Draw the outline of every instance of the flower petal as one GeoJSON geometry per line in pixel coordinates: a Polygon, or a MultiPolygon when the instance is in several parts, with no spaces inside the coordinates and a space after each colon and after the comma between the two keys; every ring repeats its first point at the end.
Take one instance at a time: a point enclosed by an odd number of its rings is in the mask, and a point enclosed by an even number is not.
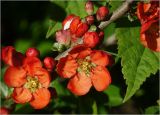
{"type": "Polygon", "coordinates": [[[84,95],[89,92],[89,91],[91,87],[92,86],[90,77],[88,77],[84,74],[86,73],[81,73],[83,72],[79,73],[79,74],[74,76],[74,77],[70,79],[68,84],[67,87],[70,91],[76,95],[80,95],[78,96],[83,95],[84,95]]]}
{"type": "Polygon", "coordinates": [[[20,87],[22,88],[14,88],[13,95],[12,93],[13,100],[17,103],[25,103],[30,101],[32,97],[32,95],[30,91],[28,89],[24,88],[20,87]]]}
{"type": "Polygon", "coordinates": [[[102,91],[106,89],[109,85],[111,83],[111,79],[109,71],[104,67],[100,66],[97,66],[97,67],[93,69],[91,78],[93,85],[97,91],[102,91]]]}
{"type": "Polygon", "coordinates": [[[150,48],[150,49],[155,51],[160,52],[160,42],[159,29],[158,20],[154,20],[150,21],[142,25],[141,29],[140,38],[142,44],[146,47],[150,48]]]}
{"type": "Polygon", "coordinates": [[[40,60],[36,57],[26,57],[23,62],[23,66],[28,73],[28,74],[32,76],[33,74],[34,76],[34,72],[35,72],[37,68],[41,68],[42,66],[42,64],[40,60]]]}
{"type": "Polygon", "coordinates": [[[10,66],[6,71],[4,75],[4,80],[6,84],[10,87],[19,87],[23,85],[26,81],[26,71],[23,69],[18,67],[14,67],[10,66]]]}
{"type": "Polygon", "coordinates": [[[91,53],[90,58],[91,56],[91,61],[97,65],[103,66],[107,66],[109,63],[109,57],[108,56],[105,52],[101,51],[95,50],[91,53]]]}
{"type": "Polygon", "coordinates": [[[51,95],[50,94],[49,90],[45,88],[43,88],[36,90],[33,94],[33,100],[30,101],[30,105],[34,108],[37,109],[41,109],[48,105],[48,104],[50,100],[51,95]]]}
{"type": "Polygon", "coordinates": [[[58,63],[57,66],[57,71],[60,76],[65,78],[69,78],[76,74],[76,70],[78,66],[77,62],[76,61],[73,57],[69,56],[66,57],[62,58],[61,58],[58,63]]]}
{"type": "Polygon", "coordinates": [[[78,26],[81,22],[80,17],[76,16],[75,16],[70,25],[70,31],[73,35],[77,30],[78,26]]]}
{"type": "Polygon", "coordinates": [[[7,64],[11,66],[21,66],[22,64],[23,58],[24,60],[24,55],[19,52],[18,52],[14,49],[15,48],[11,46],[7,46],[2,48],[2,52],[1,57],[5,64],[7,64]]]}
{"type": "Polygon", "coordinates": [[[41,83],[43,87],[48,88],[50,84],[51,78],[48,72],[48,71],[43,68],[39,68],[35,71],[34,76],[37,76],[40,83],[41,83]]]}
{"type": "Polygon", "coordinates": [[[11,65],[12,66],[13,65],[12,60],[12,55],[14,51],[15,53],[15,51],[14,47],[10,46],[5,46],[7,47],[3,47],[2,50],[1,57],[5,64],[11,65]]]}
{"type": "Polygon", "coordinates": [[[87,47],[84,45],[78,45],[74,47],[69,53],[71,55],[73,56],[71,57],[78,58],[83,58],[90,54],[91,53],[91,49],[87,47]]]}

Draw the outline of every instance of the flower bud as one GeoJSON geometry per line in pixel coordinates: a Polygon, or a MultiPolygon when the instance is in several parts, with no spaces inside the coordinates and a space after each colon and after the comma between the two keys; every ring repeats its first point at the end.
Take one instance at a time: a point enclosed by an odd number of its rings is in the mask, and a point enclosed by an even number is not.
{"type": "Polygon", "coordinates": [[[99,42],[99,37],[97,33],[95,32],[89,32],[85,33],[85,34],[83,38],[83,42],[85,46],[86,45],[88,47],[92,48],[96,46],[99,42]]]}
{"type": "Polygon", "coordinates": [[[48,70],[48,71],[52,71],[54,68],[56,64],[56,60],[55,62],[54,58],[50,57],[45,57],[44,62],[43,60],[45,68],[49,69],[48,70]]]}
{"type": "Polygon", "coordinates": [[[70,32],[69,30],[60,30],[56,32],[56,41],[61,44],[69,45],[71,37],[70,32]]]}
{"type": "Polygon", "coordinates": [[[70,25],[72,21],[75,16],[76,15],[71,14],[67,16],[62,23],[63,30],[69,29],[70,27],[70,25]]]}
{"type": "Polygon", "coordinates": [[[87,33],[88,27],[87,23],[81,21],[79,17],[75,17],[71,23],[70,28],[70,30],[71,34],[75,34],[77,38],[78,37],[82,37],[83,36],[86,31],[87,33]]]}
{"type": "Polygon", "coordinates": [[[109,9],[107,7],[103,6],[99,8],[96,13],[96,17],[98,21],[102,21],[105,20],[106,16],[109,14],[109,9]]]}
{"type": "Polygon", "coordinates": [[[31,47],[33,48],[28,48],[26,52],[26,56],[29,57],[38,57],[40,54],[39,50],[36,50],[38,49],[31,47]]]}
{"type": "Polygon", "coordinates": [[[92,25],[94,22],[94,16],[91,15],[84,18],[86,19],[88,25],[92,25]]]}
{"type": "Polygon", "coordinates": [[[85,9],[88,15],[92,15],[94,10],[94,7],[92,2],[91,1],[87,1],[89,2],[86,2],[85,7],[85,9]]]}
{"type": "Polygon", "coordinates": [[[1,107],[0,110],[0,114],[3,115],[9,115],[9,109],[8,109],[5,107],[1,107]]]}
{"type": "Polygon", "coordinates": [[[98,35],[101,41],[102,40],[104,39],[104,32],[102,31],[101,30],[98,34],[98,35]]]}
{"type": "Polygon", "coordinates": [[[22,65],[22,62],[24,58],[24,55],[19,52],[18,52],[14,49],[15,48],[11,46],[7,46],[2,48],[1,56],[2,62],[3,60],[5,64],[12,66],[18,66],[22,65]]]}

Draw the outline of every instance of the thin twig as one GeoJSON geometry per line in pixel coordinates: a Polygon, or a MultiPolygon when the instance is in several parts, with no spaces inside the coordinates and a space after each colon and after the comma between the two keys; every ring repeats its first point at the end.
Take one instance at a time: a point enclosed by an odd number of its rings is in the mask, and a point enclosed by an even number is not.
{"type": "MultiPolygon", "coordinates": [[[[99,26],[100,29],[103,29],[108,26],[108,25],[122,16],[129,10],[129,5],[135,0],[127,0],[114,12],[113,13],[111,17],[108,21],[101,22],[99,26]]],[[[59,60],[60,58],[64,57],[69,53],[67,52],[71,51],[74,46],[71,47],[62,53],[58,55],[55,59],[55,60],[59,60]]],[[[76,44],[81,44],[82,42],[82,40],[79,40],[81,41],[76,44]]]]}

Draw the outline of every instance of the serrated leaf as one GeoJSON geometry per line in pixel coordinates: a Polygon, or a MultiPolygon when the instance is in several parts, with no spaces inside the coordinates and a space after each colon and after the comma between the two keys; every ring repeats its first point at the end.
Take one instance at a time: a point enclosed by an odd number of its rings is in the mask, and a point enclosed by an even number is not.
{"type": "Polygon", "coordinates": [[[112,106],[112,107],[117,106],[121,104],[122,104],[123,99],[122,98],[120,94],[120,88],[114,85],[111,85],[107,88],[108,89],[103,92],[106,94],[107,94],[109,100],[108,101],[107,105],[112,106]]]}
{"type": "Polygon", "coordinates": [[[121,58],[122,58],[121,62],[123,69],[122,67],[122,72],[124,76],[124,79],[126,79],[127,90],[126,93],[124,100],[124,102],[131,98],[134,94],[140,87],[146,79],[148,77],[152,74],[155,74],[159,68],[159,61],[158,57],[159,54],[154,52],[149,49],[144,47],[140,42],[139,37],[140,32],[139,29],[141,28],[137,27],[129,27],[127,28],[120,28],[116,29],[116,37],[118,40],[118,53],[121,58]]]}
{"type": "Polygon", "coordinates": [[[50,21],[49,28],[46,35],[46,38],[48,38],[52,35],[58,30],[62,28],[62,24],[59,22],[55,22],[51,20],[50,21]]]}

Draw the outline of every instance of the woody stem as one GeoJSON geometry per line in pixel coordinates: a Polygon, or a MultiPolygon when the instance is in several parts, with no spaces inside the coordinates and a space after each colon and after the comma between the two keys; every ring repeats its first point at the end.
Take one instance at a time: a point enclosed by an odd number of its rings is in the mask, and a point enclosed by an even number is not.
{"type": "MultiPolygon", "coordinates": [[[[100,29],[104,29],[106,27],[111,23],[119,18],[125,14],[129,9],[130,4],[135,0],[127,0],[118,8],[116,8],[118,9],[114,11],[111,17],[108,21],[101,22],[99,26],[100,29]]],[[[82,39],[79,41],[74,45],[62,53],[58,55],[55,59],[55,60],[59,60],[60,58],[65,57],[68,53],[68,52],[72,50],[72,49],[75,45],[80,44],[82,43],[82,39]]]]}

